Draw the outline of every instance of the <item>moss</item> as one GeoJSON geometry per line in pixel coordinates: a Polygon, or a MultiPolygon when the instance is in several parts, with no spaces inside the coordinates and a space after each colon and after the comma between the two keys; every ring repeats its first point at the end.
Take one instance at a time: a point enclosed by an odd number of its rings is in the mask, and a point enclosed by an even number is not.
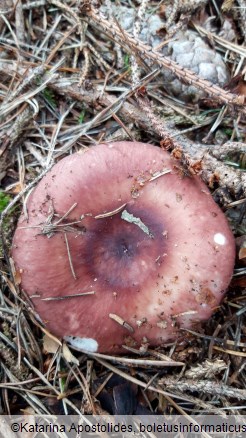
{"type": "Polygon", "coordinates": [[[80,113],[79,117],[78,118],[78,123],[81,124],[84,122],[85,114],[85,110],[83,109],[80,113]]]}
{"type": "MultiPolygon", "coordinates": [[[[1,215],[1,214],[5,209],[8,205],[12,198],[1,190],[0,191],[0,217],[1,215]]],[[[13,221],[11,220],[12,216],[8,216],[4,218],[1,231],[3,232],[5,236],[8,236],[9,232],[10,232],[13,221]]],[[[0,237],[0,258],[4,257],[3,256],[3,248],[1,236],[0,237]]],[[[10,213],[12,213],[14,209],[10,209],[10,213]]],[[[9,246],[9,242],[7,238],[7,243],[9,246]]]]}
{"type": "Polygon", "coordinates": [[[4,192],[0,190],[0,213],[2,213],[2,211],[6,208],[9,203],[11,199],[9,195],[5,194],[4,192]]]}
{"type": "Polygon", "coordinates": [[[56,108],[57,108],[57,103],[56,101],[54,92],[50,89],[49,88],[45,88],[43,92],[42,91],[43,96],[47,101],[50,105],[51,107],[56,108]]]}

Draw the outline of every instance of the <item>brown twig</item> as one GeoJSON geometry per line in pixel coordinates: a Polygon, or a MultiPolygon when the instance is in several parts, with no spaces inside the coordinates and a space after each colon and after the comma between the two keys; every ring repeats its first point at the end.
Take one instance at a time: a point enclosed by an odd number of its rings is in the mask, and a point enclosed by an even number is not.
{"type": "Polygon", "coordinates": [[[193,392],[201,392],[204,394],[210,394],[216,396],[224,397],[235,398],[239,400],[246,400],[246,389],[240,389],[229,386],[222,383],[218,383],[212,380],[199,380],[197,381],[189,379],[183,379],[177,380],[170,378],[165,378],[165,377],[159,380],[158,384],[165,387],[169,390],[176,390],[183,393],[188,391],[193,392]]]}

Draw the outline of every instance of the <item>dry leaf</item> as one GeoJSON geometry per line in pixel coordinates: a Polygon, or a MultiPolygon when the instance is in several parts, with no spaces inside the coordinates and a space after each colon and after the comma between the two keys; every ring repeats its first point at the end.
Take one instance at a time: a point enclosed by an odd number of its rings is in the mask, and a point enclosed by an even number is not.
{"type": "Polygon", "coordinates": [[[21,282],[21,278],[22,270],[16,270],[14,262],[14,260],[10,257],[9,259],[13,275],[14,279],[14,281],[15,285],[19,285],[21,282]]]}
{"type": "Polygon", "coordinates": [[[246,249],[245,247],[241,247],[243,248],[240,248],[239,253],[239,260],[244,259],[246,258],[246,249]]]}
{"type": "Polygon", "coordinates": [[[77,364],[75,365],[79,366],[79,362],[77,358],[73,355],[67,345],[67,344],[64,343],[62,347],[62,350],[64,358],[68,361],[66,362],[77,364]]]}
{"type": "Polygon", "coordinates": [[[46,334],[45,334],[43,338],[43,346],[44,350],[48,353],[56,353],[61,344],[60,343],[60,342],[53,337],[51,337],[46,334]]]}

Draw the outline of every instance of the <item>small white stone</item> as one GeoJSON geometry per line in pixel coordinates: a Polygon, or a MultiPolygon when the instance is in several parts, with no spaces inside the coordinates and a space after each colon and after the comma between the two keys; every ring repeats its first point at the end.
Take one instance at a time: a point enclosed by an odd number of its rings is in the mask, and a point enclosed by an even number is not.
{"type": "Polygon", "coordinates": [[[64,339],[69,344],[73,347],[74,347],[81,350],[87,351],[92,353],[97,352],[98,348],[98,344],[96,340],[92,338],[84,338],[69,336],[65,336],[64,339]]]}
{"type": "Polygon", "coordinates": [[[214,242],[219,245],[225,245],[226,241],[226,237],[221,233],[216,233],[214,236],[214,242]]]}

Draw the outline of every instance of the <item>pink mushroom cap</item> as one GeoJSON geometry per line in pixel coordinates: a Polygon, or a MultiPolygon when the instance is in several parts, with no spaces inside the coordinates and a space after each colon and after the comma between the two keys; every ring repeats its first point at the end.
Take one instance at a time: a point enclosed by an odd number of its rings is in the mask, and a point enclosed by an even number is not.
{"type": "Polygon", "coordinates": [[[220,303],[230,282],[233,270],[235,255],[234,239],[224,215],[215,203],[206,186],[198,177],[181,176],[177,169],[177,161],[166,152],[152,145],[135,142],[117,142],[94,146],[82,152],[70,155],[58,162],[40,182],[30,196],[27,203],[28,218],[21,214],[13,240],[12,253],[16,268],[21,276],[21,287],[30,297],[36,311],[48,329],[54,334],[85,350],[113,353],[122,352],[122,345],[138,348],[146,344],[157,346],[176,339],[184,334],[179,328],[194,328],[200,322],[208,319],[220,303]]]}

